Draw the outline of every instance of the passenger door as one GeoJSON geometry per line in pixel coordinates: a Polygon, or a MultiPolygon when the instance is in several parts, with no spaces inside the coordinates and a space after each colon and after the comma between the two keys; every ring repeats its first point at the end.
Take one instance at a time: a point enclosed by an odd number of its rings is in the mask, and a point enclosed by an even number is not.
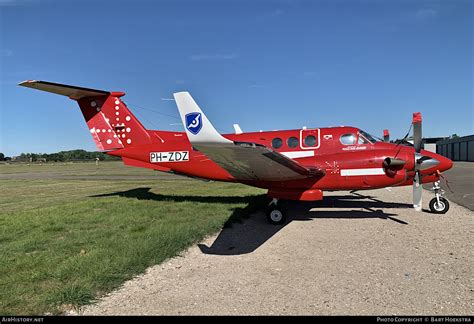
{"type": "Polygon", "coordinates": [[[310,150],[315,150],[319,148],[320,146],[320,130],[318,129],[302,129],[300,132],[300,147],[301,149],[310,150]]]}

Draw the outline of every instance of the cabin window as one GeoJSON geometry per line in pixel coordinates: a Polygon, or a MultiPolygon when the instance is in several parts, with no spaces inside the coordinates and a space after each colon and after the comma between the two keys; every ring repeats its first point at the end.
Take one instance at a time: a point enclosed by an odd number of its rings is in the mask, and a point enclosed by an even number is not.
{"type": "Polygon", "coordinates": [[[308,147],[312,147],[316,146],[316,137],[312,135],[309,135],[305,137],[304,142],[305,146],[308,147]]]}
{"type": "Polygon", "coordinates": [[[276,149],[280,148],[282,146],[283,142],[281,138],[274,138],[272,141],[272,147],[276,149]]]}
{"type": "Polygon", "coordinates": [[[288,137],[287,143],[289,147],[293,148],[298,146],[299,142],[297,138],[295,137],[290,137],[289,139],[288,137]]]}
{"type": "Polygon", "coordinates": [[[345,134],[340,137],[340,142],[344,145],[354,145],[356,142],[356,136],[353,134],[345,134]]]}

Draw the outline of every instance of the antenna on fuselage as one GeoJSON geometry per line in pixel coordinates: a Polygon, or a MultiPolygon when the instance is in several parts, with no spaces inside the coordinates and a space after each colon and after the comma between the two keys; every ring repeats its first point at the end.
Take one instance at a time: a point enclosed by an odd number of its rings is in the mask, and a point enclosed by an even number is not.
{"type": "Polygon", "coordinates": [[[234,130],[236,135],[237,134],[242,134],[243,132],[239,125],[240,124],[233,124],[234,130]]]}

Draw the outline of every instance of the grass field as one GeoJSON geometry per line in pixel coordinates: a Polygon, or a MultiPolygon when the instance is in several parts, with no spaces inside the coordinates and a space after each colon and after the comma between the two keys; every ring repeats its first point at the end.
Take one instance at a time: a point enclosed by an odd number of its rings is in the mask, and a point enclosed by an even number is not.
{"type": "Polygon", "coordinates": [[[165,175],[150,170],[126,167],[120,162],[102,162],[97,166],[93,163],[61,163],[53,165],[0,165],[0,314],[58,314],[76,306],[86,304],[148,268],[178,254],[194,243],[249,214],[262,206],[265,201],[262,190],[236,184],[209,182],[165,175]]]}

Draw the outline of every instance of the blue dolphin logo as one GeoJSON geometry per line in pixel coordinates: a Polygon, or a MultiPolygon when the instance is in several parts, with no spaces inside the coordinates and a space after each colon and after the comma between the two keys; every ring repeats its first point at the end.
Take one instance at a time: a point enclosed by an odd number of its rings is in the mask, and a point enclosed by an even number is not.
{"type": "Polygon", "coordinates": [[[202,127],[202,117],[201,113],[195,112],[185,115],[186,128],[192,133],[192,134],[197,135],[201,129],[202,127]]]}

